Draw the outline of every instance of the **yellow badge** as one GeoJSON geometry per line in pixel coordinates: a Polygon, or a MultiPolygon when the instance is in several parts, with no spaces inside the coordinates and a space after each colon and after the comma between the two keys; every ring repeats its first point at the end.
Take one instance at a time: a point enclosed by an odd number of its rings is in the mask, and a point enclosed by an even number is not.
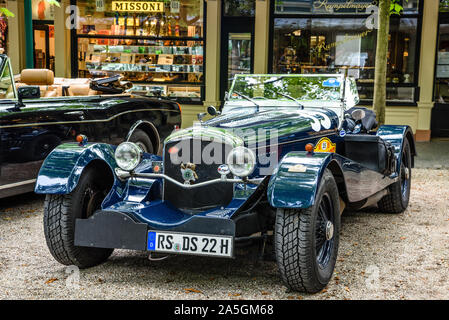
{"type": "Polygon", "coordinates": [[[329,138],[325,137],[319,140],[314,149],[314,152],[328,152],[335,153],[336,151],[336,144],[332,142],[329,138]]]}

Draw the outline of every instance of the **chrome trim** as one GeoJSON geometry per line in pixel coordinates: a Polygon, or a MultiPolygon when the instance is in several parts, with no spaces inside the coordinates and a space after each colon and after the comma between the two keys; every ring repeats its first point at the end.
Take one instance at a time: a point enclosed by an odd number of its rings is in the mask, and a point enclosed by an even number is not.
{"type": "Polygon", "coordinates": [[[137,122],[132,125],[125,139],[125,141],[127,141],[128,142],[135,130],[139,128],[141,124],[146,124],[150,126],[157,141],[157,146],[156,150],[153,150],[153,154],[158,154],[161,145],[161,141],[159,133],[157,130],[157,128],[151,122],[144,120],[138,120],[137,122]]]}
{"type": "Polygon", "coordinates": [[[127,172],[120,169],[116,167],[115,172],[119,179],[125,180],[126,179],[136,177],[142,178],[159,179],[164,179],[169,181],[184,189],[192,189],[213,184],[218,183],[239,183],[260,184],[264,178],[251,179],[246,180],[240,179],[223,179],[223,177],[191,185],[189,184],[185,184],[181,183],[174,179],[164,174],[146,173],[139,173],[127,172]]]}
{"type": "MultiPolygon", "coordinates": [[[[146,111],[159,111],[174,112],[178,112],[179,114],[179,110],[161,109],[136,109],[134,110],[130,110],[119,113],[109,118],[105,119],[94,120],[74,121],[66,121],[52,122],[32,123],[20,124],[12,125],[0,126],[0,129],[9,128],[26,127],[33,126],[56,125],[62,124],[83,123],[91,123],[108,122],[120,116],[125,114],[146,111]]],[[[24,108],[23,111],[26,111],[26,108],[24,108]]]]}
{"type": "Polygon", "coordinates": [[[0,190],[2,190],[7,189],[24,185],[35,183],[38,180],[36,179],[29,179],[31,180],[27,180],[20,182],[10,184],[2,185],[0,186],[0,190]]]}

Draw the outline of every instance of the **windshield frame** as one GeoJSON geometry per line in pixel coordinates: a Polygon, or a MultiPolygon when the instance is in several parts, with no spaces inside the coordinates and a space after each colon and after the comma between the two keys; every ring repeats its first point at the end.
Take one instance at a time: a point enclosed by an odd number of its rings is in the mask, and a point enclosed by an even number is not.
{"type": "Polygon", "coordinates": [[[9,71],[10,85],[12,87],[12,91],[14,95],[14,97],[13,98],[9,98],[5,97],[6,98],[0,98],[0,101],[4,101],[6,100],[10,101],[13,100],[17,100],[18,95],[17,94],[17,90],[14,79],[14,76],[10,60],[6,55],[2,54],[0,54],[0,81],[3,81],[5,71],[9,71]]]}

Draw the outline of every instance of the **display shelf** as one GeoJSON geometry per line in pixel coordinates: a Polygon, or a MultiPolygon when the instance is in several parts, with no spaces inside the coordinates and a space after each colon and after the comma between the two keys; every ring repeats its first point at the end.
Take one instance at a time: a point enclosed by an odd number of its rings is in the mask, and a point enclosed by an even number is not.
{"type": "Polygon", "coordinates": [[[124,39],[120,37],[91,37],[79,36],[78,41],[79,45],[78,56],[78,76],[83,77],[105,77],[117,74],[122,75],[124,81],[130,81],[135,84],[133,92],[150,96],[160,96],[170,98],[179,98],[184,101],[200,102],[202,92],[201,87],[204,83],[204,74],[203,65],[204,61],[203,50],[203,39],[178,39],[174,40],[146,39],[135,37],[131,39],[124,39]]]}

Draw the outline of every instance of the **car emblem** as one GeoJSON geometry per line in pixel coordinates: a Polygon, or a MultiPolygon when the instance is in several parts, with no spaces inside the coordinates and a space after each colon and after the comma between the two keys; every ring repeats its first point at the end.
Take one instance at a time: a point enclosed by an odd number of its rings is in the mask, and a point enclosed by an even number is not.
{"type": "Polygon", "coordinates": [[[194,183],[198,177],[195,171],[196,165],[192,163],[188,163],[186,164],[182,163],[181,166],[181,173],[184,180],[184,184],[190,185],[193,181],[194,183]]]}
{"type": "Polygon", "coordinates": [[[229,174],[230,172],[229,166],[225,164],[223,164],[219,166],[217,170],[220,175],[225,175],[225,176],[229,174]]]}

